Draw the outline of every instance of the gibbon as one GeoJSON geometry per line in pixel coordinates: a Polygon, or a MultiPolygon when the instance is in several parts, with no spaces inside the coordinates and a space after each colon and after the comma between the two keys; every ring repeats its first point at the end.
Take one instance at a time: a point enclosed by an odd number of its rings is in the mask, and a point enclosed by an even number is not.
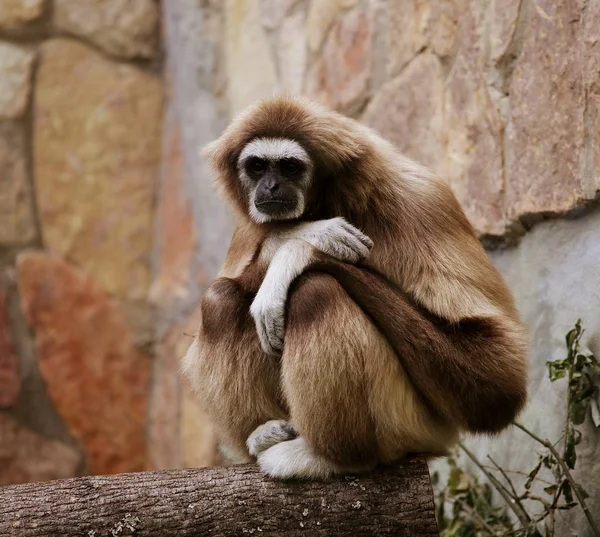
{"type": "Polygon", "coordinates": [[[244,460],[256,458],[263,473],[279,478],[319,478],[371,469],[378,463],[390,463],[411,453],[440,454],[456,441],[460,432],[496,433],[509,424],[525,403],[527,378],[527,337],[508,288],[490,261],[449,186],[424,167],[399,154],[393,146],[364,125],[302,98],[276,97],[247,108],[204,153],[217,172],[217,187],[234,209],[237,224],[222,271],[202,297],[200,328],[184,360],[184,369],[223,442],[244,460]]]}

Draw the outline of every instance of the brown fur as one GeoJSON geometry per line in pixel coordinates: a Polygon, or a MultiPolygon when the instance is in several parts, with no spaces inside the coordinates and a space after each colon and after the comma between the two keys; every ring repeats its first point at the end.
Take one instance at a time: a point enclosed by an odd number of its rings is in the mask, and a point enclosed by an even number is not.
{"type": "Polygon", "coordinates": [[[417,164],[398,154],[393,147],[362,125],[319,106],[296,99],[279,98],[266,101],[244,113],[205,152],[217,171],[219,188],[237,210],[238,223],[220,279],[211,286],[203,303],[203,320],[194,349],[186,359],[186,369],[222,435],[243,454],[245,437],[261,422],[287,416],[316,452],[339,464],[348,465],[380,460],[387,462],[413,451],[442,452],[456,437],[457,431],[497,432],[511,422],[526,400],[526,338],[511,296],[498,272],[494,269],[448,185],[417,164]],[[281,360],[262,353],[248,309],[270,262],[263,252],[270,236],[294,223],[259,225],[247,219],[247,202],[239,186],[236,167],[238,155],[251,139],[266,136],[291,138],[299,142],[315,161],[316,174],[303,220],[315,220],[342,216],[372,238],[375,245],[365,266],[350,266],[315,251],[310,269],[296,283],[289,295],[285,345],[281,360]]]}

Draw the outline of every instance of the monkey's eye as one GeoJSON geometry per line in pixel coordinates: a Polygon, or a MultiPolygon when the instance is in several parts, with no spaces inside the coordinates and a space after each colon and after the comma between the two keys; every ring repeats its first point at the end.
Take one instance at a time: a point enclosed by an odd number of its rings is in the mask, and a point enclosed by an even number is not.
{"type": "Polygon", "coordinates": [[[305,165],[301,160],[294,158],[285,158],[278,161],[278,166],[282,173],[286,175],[296,175],[304,171],[305,165]]]}
{"type": "Polygon", "coordinates": [[[257,157],[253,157],[247,160],[245,165],[247,172],[256,175],[265,172],[267,168],[267,164],[266,160],[257,157]]]}

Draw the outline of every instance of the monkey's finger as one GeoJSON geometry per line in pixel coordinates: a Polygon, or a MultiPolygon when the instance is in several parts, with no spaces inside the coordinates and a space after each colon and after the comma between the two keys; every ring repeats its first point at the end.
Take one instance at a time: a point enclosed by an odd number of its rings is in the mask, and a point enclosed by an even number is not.
{"type": "MultiPolygon", "coordinates": [[[[343,238],[339,237],[338,239],[331,242],[325,250],[325,253],[341,261],[352,263],[357,263],[360,259],[360,253],[355,250],[362,247],[360,246],[347,244],[343,238]]],[[[366,251],[367,255],[368,251],[366,251]]]]}
{"type": "Polygon", "coordinates": [[[283,348],[283,340],[284,334],[283,321],[277,316],[267,320],[267,329],[266,331],[270,346],[278,354],[280,354],[283,348]]]}
{"type": "Polygon", "coordinates": [[[256,330],[261,347],[263,351],[267,354],[272,355],[276,355],[278,354],[274,348],[272,347],[268,336],[268,332],[264,323],[261,319],[255,319],[256,330]]]}
{"type": "Polygon", "coordinates": [[[355,235],[346,234],[339,237],[338,247],[343,251],[348,250],[352,253],[346,253],[347,260],[351,262],[356,262],[361,259],[365,259],[370,255],[370,251],[355,235]]]}
{"type": "Polygon", "coordinates": [[[348,231],[351,235],[355,237],[365,246],[370,250],[373,246],[373,241],[365,234],[357,228],[351,224],[344,220],[342,223],[342,225],[346,231],[348,231]]]}

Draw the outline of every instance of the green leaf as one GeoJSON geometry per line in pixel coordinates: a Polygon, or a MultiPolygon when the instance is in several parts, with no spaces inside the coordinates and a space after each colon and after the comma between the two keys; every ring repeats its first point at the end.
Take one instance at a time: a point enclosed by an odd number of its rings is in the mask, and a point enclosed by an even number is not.
{"type": "Polygon", "coordinates": [[[554,362],[546,362],[546,366],[548,367],[550,381],[553,382],[557,380],[565,377],[566,373],[566,365],[561,361],[556,361],[554,362]]]}
{"type": "Polygon", "coordinates": [[[575,403],[572,403],[570,414],[570,419],[574,425],[581,425],[584,421],[587,413],[587,409],[588,405],[586,400],[575,403]]]}
{"type": "Polygon", "coordinates": [[[561,505],[558,506],[558,509],[561,510],[569,510],[577,506],[578,505],[577,502],[569,502],[569,503],[561,505]]]}
{"type": "Polygon", "coordinates": [[[577,458],[575,448],[575,436],[574,429],[570,426],[566,436],[565,443],[565,454],[564,458],[567,465],[570,469],[574,469],[576,462],[577,458]]]}
{"type": "Polygon", "coordinates": [[[553,457],[549,455],[545,455],[542,459],[543,464],[547,469],[551,469],[556,463],[556,462],[553,457]]]}
{"type": "Polygon", "coordinates": [[[562,483],[561,487],[562,489],[562,493],[567,503],[569,503],[569,504],[573,502],[573,496],[570,484],[566,480],[562,483]]]}
{"type": "Polygon", "coordinates": [[[546,494],[553,496],[555,493],[557,489],[557,485],[553,485],[546,487],[543,489],[546,494]]]}
{"type": "Polygon", "coordinates": [[[575,342],[578,335],[578,331],[577,326],[576,327],[572,329],[567,333],[565,337],[566,343],[567,348],[570,350],[573,346],[574,342],[575,342]]]}

